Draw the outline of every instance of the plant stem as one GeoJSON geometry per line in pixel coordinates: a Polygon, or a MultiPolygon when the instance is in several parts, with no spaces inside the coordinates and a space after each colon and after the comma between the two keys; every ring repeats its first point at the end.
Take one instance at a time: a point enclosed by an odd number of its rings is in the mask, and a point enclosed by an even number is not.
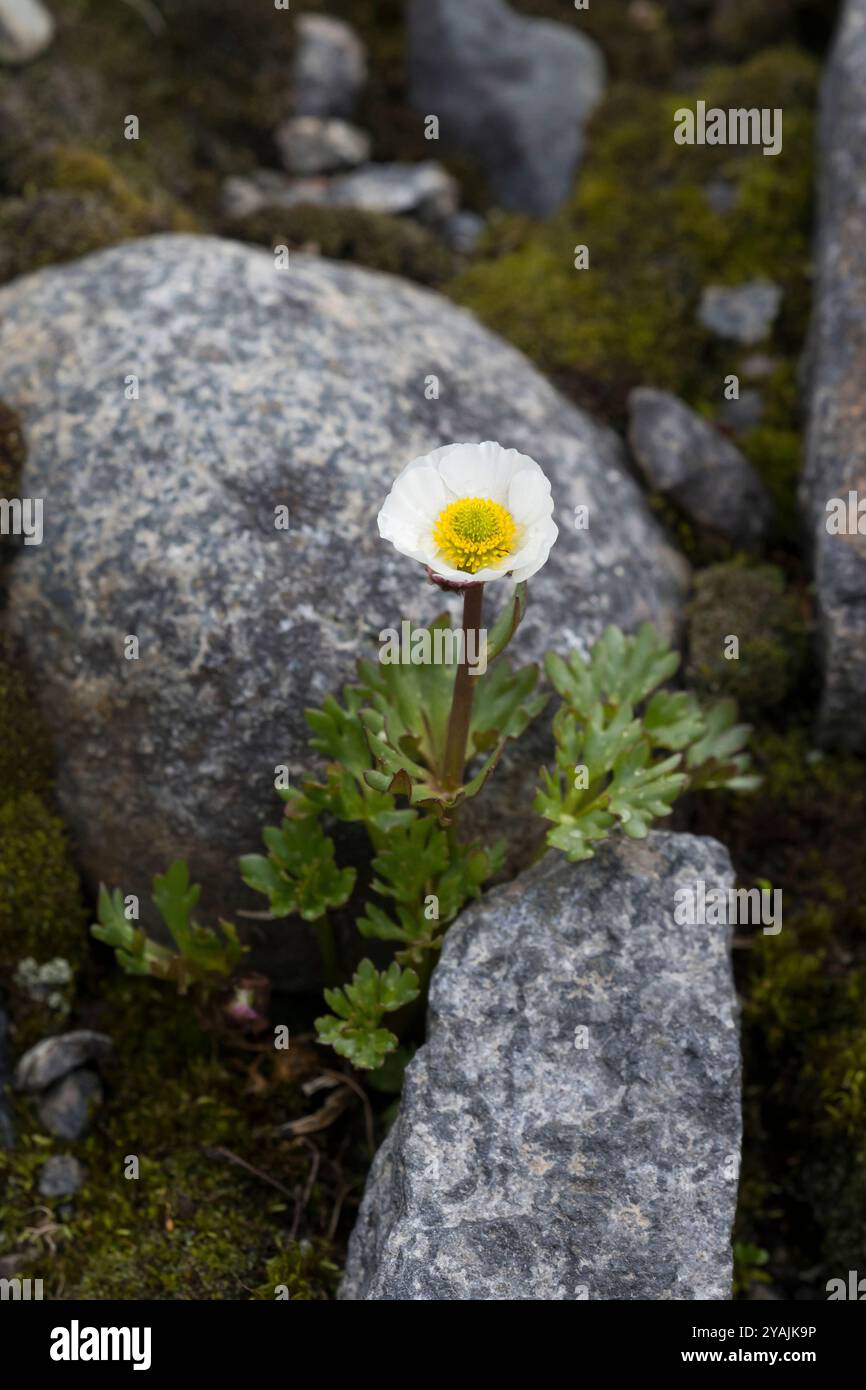
{"type": "Polygon", "coordinates": [[[326,986],[333,986],[337,984],[337,957],[335,937],[332,924],[326,913],[325,914],[316,920],[315,926],[321,957],[325,982],[326,986]]]}
{"type": "MultiPolygon", "coordinates": [[[[462,656],[457,669],[447,731],[443,775],[444,786],[451,791],[462,785],[466,756],[466,748],[471,716],[475,677],[470,674],[468,655],[470,644],[469,632],[480,630],[483,604],[483,583],[467,587],[464,592],[462,656]]],[[[478,650],[477,642],[474,649],[478,650]]]]}

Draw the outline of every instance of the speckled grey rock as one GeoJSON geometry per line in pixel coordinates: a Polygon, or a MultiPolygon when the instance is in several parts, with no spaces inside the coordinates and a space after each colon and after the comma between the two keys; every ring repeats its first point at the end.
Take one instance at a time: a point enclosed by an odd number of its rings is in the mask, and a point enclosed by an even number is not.
{"type": "Polygon", "coordinates": [[[410,101],[419,114],[439,117],[439,138],[446,150],[459,149],[478,159],[495,197],[506,208],[543,216],[554,210],[566,197],[582,153],[585,123],[604,92],[605,62],[598,46],[574,26],[522,16],[501,0],[410,0],[408,11],[408,64],[410,101]]]}
{"type": "Polygon", "coordinates": [[[54,33],[54,22],[50,13],[40,0],[0,0],[0,63],[15,65],[30,62],[46,49],[52,40],[54,33]]]}
{"type": "MultiPolygon", "coordinates": [[[[585,648],[610,621],[629,629],[649,618],[669,634],[678,627],[688,570],[664,540],[625,465],[620,441],[563,400],[519,354],[441,297],[388,276],[299,255],[281,272],[268,251],[211,238],[169,236],[128,243],[0,289],[0,396],[22,415],[30,454],[22,486],[44,500],[44,544],[25,548],[11,575],[10,611],[29,651],[60,759],[58,792],[87,877],[137,894],[148,922],[151,876],[182,854],[203,888],[201,920],[263,905],[237,877],[236,856],[259,848],[261,827],[278,815],[273,768],[287,762],[294,777],[310,764],[304,710],[351,678],[358,654],[375,654],[377,634],[405,614],[429,619],[445,606],[440,592],[378,536],[375,517],[396,473],[409,459],[449,441],[495,439],[534,455],[552,480],[560,535],[549,562],[530,585],[530,606],[514,649],[518,660],[538,659],[549,646],[585,648]],[[275,506],[290,507],[290,530],[274,530],[275,506]],[[139,660],[124,660],[124,636],[139,636],[139,660]],[[589,507],[589,531],[574,529],[575,506],[589,507]],[[126,399],[125,379],[139,376],[139,400],[126,399]],[[438,401],[424,394],[430,375],[438,377],[438,401]]],[[[301,923],[278,923],[255,937],[285,957],[266,966],[287,984],[310,985],[319,974],[314,934],[301,923]]],[[[507,600],[508,584],[490,592],[489,612],[507,600]]],[[[539,766],[517,763],[524,784],[539,766]]]]}
{"type": "Polygon", "coordinates": [[[413,214],[424,222],[437,223],[448,219],[457,210],[459,189],[456,179],[439,163],[431,160],[412,164],[370,164],[338,176],[331,181],[329,201],[336,205],[354,207],[369,211],[396,215],[413,214]]]}
{"type": "Polygon", "coordinates": [[[69,1073],[55,1082],[45,1091],[38,1108],[38,1115],[42,1127],[54,1136],[71,1141],[78,1140],[86,1130],[93,1110],[102,1102],[102,1088],[98,1075],[86,1068],[81,1068],[69,1073]]]}
{"type": "Polygon", "coordinates": [[[14,1082],[16,1089],[24,1091],[36,1091],[44,1089],[60,1078],[86,1063],[104,1057],[112,1050],[112,1040],[104,1034],[88,1030],[78,1030],[44,1038],[27,1050],[19,1060],[15,1072],[14,1082]]]}
{"type": "Polygon", "coordinates": [[[819,131],[819,201],[817,270],[809,351],[809,423],[801,499],[814,562],[817,615],[824,682],[818,733],[823,744],[866,752],[866,388],[866,183],[861,175],[866,128],[866,0],[847,0],[822,87],[819,131]],[[847,503],[852,492],[861,509],[860,528],[829,534],[827,503],[836,498],[847,503]]]}
{"type": "Polygon", "coordinates": [[[766,535],[771,519],[771,504],[762,483],[749,461],[731,441],[670,392],[649,388],[637,388],[629,394],[629,441],[632,453],[651,486],[670,497],[695,523],[745,547],[757,547],[766,535]]]}
{"type": "Polygon", "coordinates": [[[243,217],[267,209],[288,208],[308,204],[355,208],[391,215],[413,215],[428,223],[442,222],[456,211],[458,196],[458,182],[435,160],[418,163],[367,164],[342,175],[294,178],[272,170],[258,170],[251,174],[231,176],[225,181],[222,191],[222,208],[228,217],[243,217]]]}
{"type": "Polygon", "coordinates": [[[50,1198],[72,1196],[81,1188],[84,1178],[84,1171],[78,1160],[73,1155],[51,1155],[39,1170],[37,1185],[41,1195],[50,1198]]]}
{"type": "Polygon", "coordinates": [[[702,325],[717,336],[746,345],[759,343],[768,336],[781,306],[782,292],[779,287],[767,279],[756,279],[737,286],[710,286],[704,289],[699,306],[699,318],[702,325]]]}
{"type": "Polygon", "coordinates": [[[364,45],[349,24],[325,15],[302,14],[296,19],[297,51],[293,74],[293,111],[298,115],[352,117],[367,75],[367,63],[364,45]]]}
{"type": "Polygon", "coordinates": [[[285,168],[294,175],[307,175],[332,172],[336,170],[354,167],[369,160],[372,143],[368,133],[342,120],[300,115],[283,122],[273,134],[285,168]]]}
{"type": "Polygon", "coordinates": [[[427,1041],[409,1065],[398,1116],[373,1164],[351,1242],[341,1298],[376,1300],[728,1299],[731,1295],[731,1229],[736,1199],[740,1138],[740,1063],[728,928],[674,924],[675,891],[703,879],[708,888],[733,884],[729,855],[715,840],[655,832],[642,842],[618,838],[601,846],[595,859],[573,865],[552,852],[538,866],[462,915],[449,932],[431,987],[427,1041]]]}

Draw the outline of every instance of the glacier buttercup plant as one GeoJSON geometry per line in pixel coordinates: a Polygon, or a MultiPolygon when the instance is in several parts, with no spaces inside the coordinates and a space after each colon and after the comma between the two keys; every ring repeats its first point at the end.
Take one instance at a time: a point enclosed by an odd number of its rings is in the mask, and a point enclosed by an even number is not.
{"type": "MultiPolygon", "coordinates": [[[[463,631],[465,638],[481,630],[484,583],[508,577],[522,585],[545,564],[558,534],[550,483],[535,459],[490,441],[479,444],[452,444],[410,461],[398,476],[378,516],[379,534],[401,553],[424,564],[430,579],[441,587],[464,592],[463,631]]],[[[475,684],[466,655],[457,668],[442,765],[443,786],[453,791],[462,780],[475,684]]]]}
{"type": "MultiPolygon", "coordinates": [[[[358,1068],[377,1071],[383,1087],[385,1059],[418,1034],[422,998],[450,922],[504,867],[504,845],[466,839],[458,824],[462,804],[482,791],[507,747],[540,715],[551,695],[540,689],[537,665],[514,666],[505,652],[526,612],[527,582],[545,565],[557,536],[550,484],[537,462],[520,452],[490,442],[451,444],[413,460],[400,472],[378,515],[379,534],[407,558],[423,565],[432,583],[463,597],[463,634],[481,629],[485,585],[510,577],[514,590],[486,634],[486,669],[470,672],[466,643],[427,642],[442,658],[415,665],[359,659],[356,681],[306,714],[321,769],[278,793],[286,804],[281,822],[262,831],[266,854],[247,854],[239,862],[245,884],[267,898],[270,919],[295,918],[314,927],[319,940],[329,1013],[316,1020],[318,1037],[358,1068]],[[342,988],[333,921],[359,892],[357,868],[338,863],[339,825],[363,824],[370,844],[370,863],[363,908],[354,918],[360,936],[389,944],[394,957],[384,970],[365,958],[342,988]]],[[[733,701],[721,701],[704,711],[690,692],[669,689],[680,658],[647,623],[633,636],[610,626],[584,659],[577,650],[545,657],[545,673],[560,702],[553,719],[554,764],[541,770],[534,801],[508,809],[514,823],[539,815],[536,857],[553,847],[575,862],[592,856],[595,844],[616,831],[640,839],[686,788],[750,789],[757,782],[748,772],[747,727],[737,723],[733,701]]],[[[124,969],[229,993],[242,949],[230,924],[220,923],[221,935],[198,925],[189,916],[199,894],[180,860],[156,881],[156,901],[178,949],[152,943],[141,928],[125,920],[121,895],[102,891],[96,936],[112,945],[124,969]]],[[[410,635],[444,637],[452,622],[444,612],[426,630],[409,623],[410,635]]]]}

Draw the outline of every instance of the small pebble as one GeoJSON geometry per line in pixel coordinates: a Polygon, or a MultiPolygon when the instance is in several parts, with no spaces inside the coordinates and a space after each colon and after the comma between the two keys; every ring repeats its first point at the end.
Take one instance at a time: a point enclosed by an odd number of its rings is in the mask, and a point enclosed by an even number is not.
{"type": "Polygon", "coordinates": [[[303,176],[320,174],[355,167],[368,161],[371,153],[371,140],[368,133],[341,120],[307,116],[292,118],[280,125],[273,134],[284,166],[290,173],[303,176]]]}
{"type": "Polygon", "coordinates": [[[53,1155],[48,1158],[39,1171],[38,1180],[38,1190],[41,1195],[50,1198],[74,1195],[81,1188],[84,1178],[84,1172],[78,1160],[73,1155],[53,1155]]]}
{"type": "Polygon", "coordinates": [[[92,1110],[102,1102],[102,1089],[98,1076],[88,1069],[78,1069],[55,1082],[44,1094],[38,1108],[39,1120],[45,1130],[56,1137],[72,1141],[79,1139],[86,1131],[92,1110]]]}
{"type": "Polygon", "coordinates": [[[750,429],[761,423],[764,411],[764,396],[758,389],[748,388],[741,391],[738,399],[724,400],[720,406],[719,415],[720,422],[737,433],[750,429]]]}
{"type": "Polygon", "coordinates": [[[80,1067],[85,1063],[105,1056],[112,1048],[111,1038],[103,1034],[87,1030],[78,1030],[42,1039],[20,1057],[16,1070],[14,1082],[16,1089],[26,1091],[42,1090],[61,1077],[80,1067]]]}
{"type": "Polygon", "coordinates": [[[710,286],[705,288],[700,301],[699,318],[702,325],[711,332],[721,337],[749,345],[758,343],[769,334],[781,305],[782,292],[779,286],[766,279],[756,279],[737,286],[710,286]]]}

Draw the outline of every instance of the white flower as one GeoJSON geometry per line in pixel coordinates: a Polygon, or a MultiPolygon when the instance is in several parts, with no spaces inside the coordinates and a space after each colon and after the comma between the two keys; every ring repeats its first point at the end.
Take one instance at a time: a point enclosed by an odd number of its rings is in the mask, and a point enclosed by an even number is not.
{"type": "Polygon", "coordinates": [[[557,535],[550,484],[539,465],[528,456],[490,441],[479,444],[461,443],[445,446],[410,462],[397,477],[378,517],[379,531],[398,551],[428,566],[434,574],[453,583],[485,582],[511,575],[517,583],[530,578],[544,565],[557,535]]]}

